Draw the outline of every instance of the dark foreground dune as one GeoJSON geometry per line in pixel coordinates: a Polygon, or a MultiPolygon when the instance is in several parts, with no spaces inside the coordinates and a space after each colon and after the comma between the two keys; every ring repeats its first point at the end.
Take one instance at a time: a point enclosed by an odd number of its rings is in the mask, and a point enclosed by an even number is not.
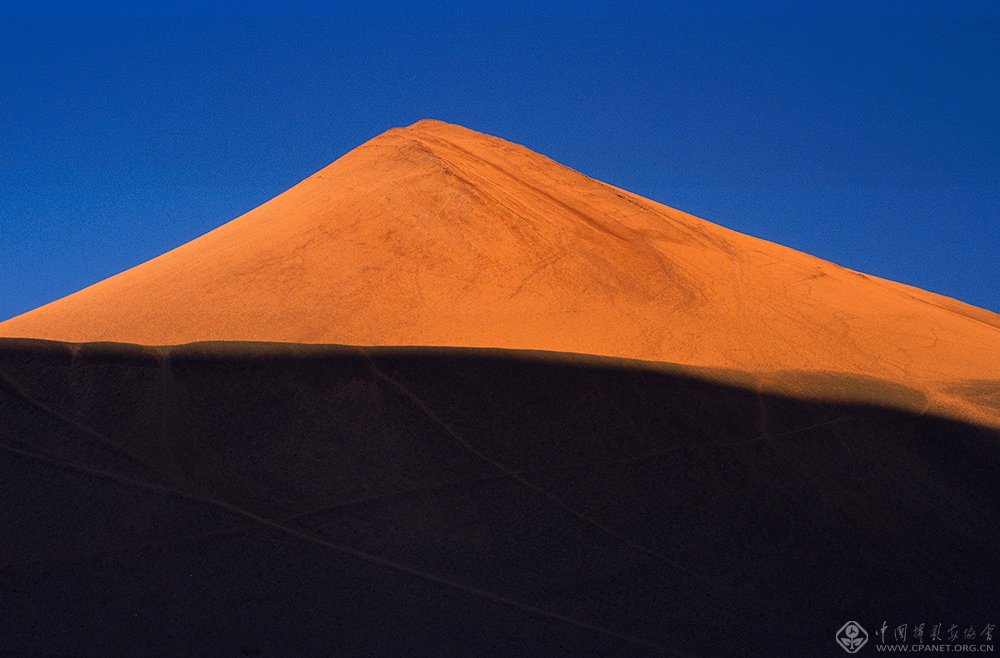
{"type": "Polygon", "coordinates": [[[888,623],[977,623],[997,620],[1000,533],[995,513],[1000,494],[1000,432],[905,411],[768,395],[695,371],[625,361],[522,352],[231,344],[204,344],[164,349],[4,340],[0,342],[0,635],[5,653],[113,655],[562,654],[835,655],[834,633],[849,618],[869,628],[888,623]]]}

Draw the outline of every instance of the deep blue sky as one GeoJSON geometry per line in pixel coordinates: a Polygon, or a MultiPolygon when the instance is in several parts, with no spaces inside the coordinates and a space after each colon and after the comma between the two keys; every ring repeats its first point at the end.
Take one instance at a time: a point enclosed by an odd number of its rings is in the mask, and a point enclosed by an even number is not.
{"type": "Polygon", "coordinates": [[[131,9],[125,3],[96,5],[39,1],[0,11],[0,319],[13,316],[153,257],[228,221],[279,193],[360,143],[391,127],[431,116],[511,139],[596,177],[735,229],[798,248],[849,267],[927,288],[1000,312],[1000,48],[1000,3],[897,3],[839,3],[802,10],[794,3],[717,3],[703,7],[632,4],[614,11],[599,3],[511,4],[482,11],[444,2],[414,9],[390,2],[322,13],[307,4],[259,5],[251,2],[210,10],[185,2],[131,9]]]}

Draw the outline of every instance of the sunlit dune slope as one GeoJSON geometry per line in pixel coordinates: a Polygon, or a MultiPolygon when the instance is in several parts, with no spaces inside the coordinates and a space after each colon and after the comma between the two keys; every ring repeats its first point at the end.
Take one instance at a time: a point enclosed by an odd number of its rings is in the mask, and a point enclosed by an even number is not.
{"type": "Polygon", "coordinates": [[[962,416],[996,419],[1000,413],[991,405],[1000,371],[1000,319],[996,314],[921,290],[854,272],[805,254],[732,231],[592,179],[518,145],[447,123],[425,121],[380,135],[269,202],[209,234],[131,270],[0,325],[0,335],[61,340],[175,344],[207,340],[521,348],[573,352],[739,369],[759,375],[765,386],[772,371],[820,370],[872,377],[913,387],[962,416]]]}

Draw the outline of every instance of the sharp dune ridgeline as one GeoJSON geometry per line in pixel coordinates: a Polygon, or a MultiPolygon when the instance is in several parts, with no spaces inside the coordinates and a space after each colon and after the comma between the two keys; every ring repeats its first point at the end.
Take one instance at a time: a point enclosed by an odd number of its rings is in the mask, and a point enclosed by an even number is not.
{"type": "Polygon", "coordinates": [[[1000,317],[988,311],[904,285],[868,276],[766,241],[746,236],[589,178],[518,145],[443,122],[423,121],[376,137],[269,202],[218,229],[145,264],[1,325],[0,335],[74,342],[108,341],[163,345],[215,340],[397,346],[443,346],[549,350],[733,369],[754,374],[765,388],[774,375],[790,371],[819,371],[882,380],[915,389],[934,411],[999,425],[1000,317]]]}
{"type": "Polygon", "coordinates": [[[0,325],[0,653],[34,655],[836,655],[834,635],[843,623],[997,623],[1000,474],[1000,316],[954,300],[865,274],[732,231],[592,179],[518,145],[439,121],[387,131],[248,214],[147,263],[0,325]]]}

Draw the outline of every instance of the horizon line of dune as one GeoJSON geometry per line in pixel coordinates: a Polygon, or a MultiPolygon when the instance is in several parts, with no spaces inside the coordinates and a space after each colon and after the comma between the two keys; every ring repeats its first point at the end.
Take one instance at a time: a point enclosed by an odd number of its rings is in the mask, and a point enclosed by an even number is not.
{"type": "Polygon", "coordinates": [[[953,415],[999,423],[1000,316],[937,294],[863,274],[767,241],[744,235],[590,178],[519,145],[450,124],[427,120],[379,135],[258,208],[170,252],[67,297],[0,324],[0,336],[75,342],[115,341],[155,346],[207,341],[263,341],[322,344],[480,347],[577,353],[743,371],[765,382],[778,371],[824,371],[874,379],[910,387],[953,415]]]}

